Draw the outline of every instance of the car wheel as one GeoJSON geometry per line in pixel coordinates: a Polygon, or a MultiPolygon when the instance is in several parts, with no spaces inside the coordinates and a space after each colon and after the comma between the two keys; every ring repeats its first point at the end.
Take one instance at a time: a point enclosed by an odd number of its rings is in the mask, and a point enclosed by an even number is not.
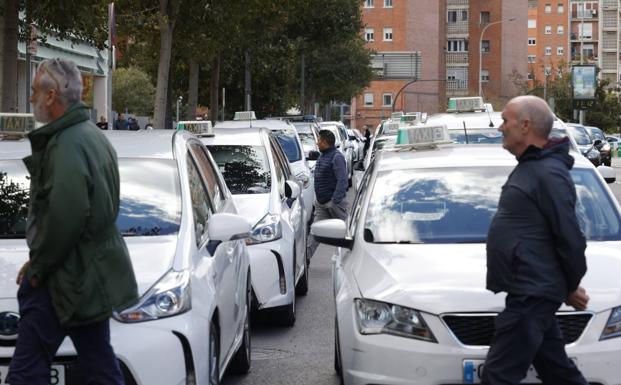
{"type": "Polygon", "coordinates": [[[334,368],[339,377],[340,384],[344,384],[342,369],[342,364],[340,351],[340,347],[338,327],[338,323],[335,317],[335,329],[334,352],[334,368]]]}
{"type": "Polygon", "coordinates": [[[299,295],[305,295],[308,293],[309,287],[309,259],[306,255],[306,251],[307,249],[305,247],[305,267],[304,272],[302,276],[298,282],[296,286],[296,294],[299,295]]]}
{"type": "Polygon", "coordinates": [[[219,363],[219,348],[220,348],[218,328],[213,319],[210,323],[209,336],[209,385],[219,385],[220,381],[219,363]]]}
{"type": "Polygon", "coordinates": [[[251,331],[250,320],[251,314],[250,309],[252,301],[252,294],[250,272],[248,270],[247,279],[246,293],[245,314],[243,336],[243,341],[233,358],[230,365],[230,372],[237,374],[245,374],[249,372],[251,365],[251,331]]]}

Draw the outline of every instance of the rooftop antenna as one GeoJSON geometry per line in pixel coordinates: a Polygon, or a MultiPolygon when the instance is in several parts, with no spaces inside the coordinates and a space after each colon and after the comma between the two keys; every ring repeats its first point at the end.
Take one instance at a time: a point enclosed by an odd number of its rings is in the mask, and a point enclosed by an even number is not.
{"type": "Polygon", "coordinates": [[[464,129],[465,139],[466,144],[469,144],[468,140],[468,136],[467,131],[466,124],[465,120],[462,121],[464,129]]]}
{"type": "MultiPolygon", "coordinates": [[[[491,114],[488,107],[484,105],[486,111],[488,115],[489,121],[490,119],[489,126],[490,128],[494,128],[495,127],[493,122],[492,119],[491,114]]],[[[465,125],[465,122],[464,123],[465,125]]]]}

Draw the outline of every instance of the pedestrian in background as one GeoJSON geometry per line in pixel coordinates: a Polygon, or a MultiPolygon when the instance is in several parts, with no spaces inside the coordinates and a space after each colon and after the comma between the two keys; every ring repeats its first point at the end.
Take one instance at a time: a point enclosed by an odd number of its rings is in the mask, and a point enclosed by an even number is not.
{"type": "Polygon", "coordinates": [[[114,125],[114,129],[117,130],[128,130],[129,128],[129,123],[126,119],[124,114],[119,112],[117,120],[115,120],[114,125]]]}
{"type": "Polygon", "coordinates": [[[363,151],[365,158],[371,143],[371,133],[369,127],[365,125],[365,134],[364,132],[365,141],[363,151]]]}
{"type": "MultiPolygon", "coordinates": [[[[315,165],[314,174],[315,204],[314,221],[334,218],[346,220],[348,216],[348,205],[346,199],[346,193],[348,186],[347,165],[344,157],[342,153],[335,148],[335,135],[329,130],[319,130],[318,147],[321,154],[315,165]]],[[[317,248],[318,243],[311,234],[308,243],[308,255],[312,256],[317,248]]]]}
{"type": "Polygon", "coordinates": [[[35,119],[45,125],[28,134],[32,148],[32,155],[23,159],[31,175],[30,198],[26,237],[29,248],[29,259],[17,276],[20,319],[17,342],[6,381],[13,385],[46,385],[50,383],[50,366],[58,348],[67,335],[71,338],[88,384],[125,384],[110,341],[109,318],[113,311],[120,311],[138,302],[137,286],[127,248],[115,224],[119,208],[119,174],[116,153],[103,133],[90,120],[88,107],[81,102],[82,77],[74,62],[60,59],[41,62],[35,77],[31,99],[35,119]]]}
{"type": "Polygon", "coordinates": [[[569,139],[548,139],[555,118],[544,100],[533,96],[521,96],[511,100],[502,112],[503,123],[499,129],[503,136],[503,147],[517,157],[518,163],[502,189],[497,211],[490,226],[487,241],[487,288],[495,293],[506,292],[506,308],[496,317],[494,337],[484,366],[482,383],[487,385],[518,384],[526,375],[530,365],[534,366],[542,382],[546,384],[587,385],[586,381],[574,363],[567,357],[564,340],[555,315],[563,301],[577,310],[585,310],[589,299],[585,291],[579,284],[586,271],[585,240],[575,213],[576,191],[570,173],[574,160],[569,154],[569,139]]]}
{"type": "Polygon", "coordinates": [[[99,128],[103,130],[107,130],[108,128],[108,122],[107,122],[105,117],[102,115],[100,118],[99,122],[96,124],[99,128]]]}

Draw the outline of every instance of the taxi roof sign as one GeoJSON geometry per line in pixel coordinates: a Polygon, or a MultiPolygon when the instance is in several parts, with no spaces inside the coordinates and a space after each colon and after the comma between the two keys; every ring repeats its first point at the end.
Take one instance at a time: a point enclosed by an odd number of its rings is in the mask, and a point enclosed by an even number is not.
{"type": "Polygon", "coordinates": [[[0,136],[24,136],[36,128],[36,122],[33,114],[21,113],[0,113],[0,136]]]}
{"type": "Polygon", "coordinates": [[[254,111],[236,111],[234,117],[233,121],[248,120],[257,120],[256,116],[254,111]]]}
{"type": "Polygon", "coordinates": [[[419,125],[417,126],[411,126],[401,127],[399,131],[396,143],[397,146],[406,146],[414,148],[419,147],[428,147],[440,144],[447,144],[452,143],[448,129],[445,125],[419,125]]]}
{"type": "Polygon", "coordinates": [[[399,119],[404,115],[402,111],[397,111],[399,112],[392,112],[391,115],[391,119],[395,120],[399,119]]]}
{"type": "Polygon", "coordinates": [[[447,112],[464,112],[481,111],[485,111],[486,108],[482,97],[477,96],[477,97],[450,98],[449,101],[447,112]]]}
{"type": "Polygon", "coordinates": [[[411,124],[421,121],[422,117],[422,116],[421,112],[415,112],[411,113],[408,113],[400,117],[400,121],[403,122],[411,124]]]}
{"type": "Polygon", "coordinates": [[[212,123],[208,120],[200,120],[198,121],[182,121],[178,122],[177,127],[178,130],[184,130],[194,134],[198,136],[214,136],[212,123]]]}

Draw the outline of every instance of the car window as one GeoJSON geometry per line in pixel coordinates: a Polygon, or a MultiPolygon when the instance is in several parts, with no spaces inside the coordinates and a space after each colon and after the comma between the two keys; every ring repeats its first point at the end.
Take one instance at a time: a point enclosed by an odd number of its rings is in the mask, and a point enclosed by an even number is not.
{"type": "Polygon", "coordinates": [[[270,141],[270,149],[272,153],[275,170],[278,186],[278,190],[281,197],[285,197],[285,186],[284,188],[285,179],[284,172],[276,150],[275,151],[275,147],[276,143],[270,141]]]}
{"type": "MultiPolygon", "coordinates": [[[[475,168],[397,170],[382,172],[376,177],[364,226],[372,235],[373,243],[458,243],[485,242],[489,226],[496,210],[501,188],[511,170],[509,167],[481,167],[475,168]]],[[[592,169],[572,169],[571,174],[576,186],[577,195],[576,212],[581,229],[588,240],[621,240],[621,219],[603,185],[592,169]]]]}
{"type": "Polygon", "coordinates": [[[358,224],[361,212],[362,212],[362,206],[364,202],[364,198],[368,189],[375,163],[372,163],[369,167],[364,174],[355,198],[352,204],[351,210],[353,214],[349,216],[349,233],[352,237],[355,234],[358,224]]]}
{"type": "Polygon", "coordinates": [[[454,143],[463,144],[497,144],[502,143],[502,135],[497,129],[493,129],[468,129],[466,133],[464,130],[450,130],[449,135],[451,139],[454,143]]]}
{"type": "Polygon", "coordinates": [[[224,205],[224,195],[222,187],[220,184],[218,176],[205,150],[203,145],[197,144],[190,144],[190,151],[206,184],[209,196],[215,207],[219,211],[224,205]]]}
{"type": "Polygon", "coordinates": [[[268,160],[265,148],[258,146],[210,145],[208,148],[223,176],[228,187],[232,194],[262,194],[271,192],[271,174],[268,160]]]}
{"type": "Polygon", "coordinates": [[[207,232],[208,220],[213,213],[213,209],[209,199],[206,187],[204,184],[196,164],[190,155],[188,154],[186,159],[187,163],[188,175],[193,215],[197,246],[201,246],[207,238],[207,232]]]}
{"type": "Polygon", "coordinates": [[[574,138],[577,144],[580,145],[587,145],[591,144],[591,139],[584,128],[580,127],[571,126],[567,126],[568,131],[569,131],[574,138]]]}
{"type": "Polygon", "coordinates": [[[606,140],[605,137],[602,132],[598,129],[590,129],[591,137],[592,135],[593,139],[598,139],[604,141],[606,140]]]}
{"type": "Polygon", "coordinates": [[[296,162],[302,160],[302,152],[299,146],[296,136],[294,132],[280,131],[274,131],[273,133],[276,138],[280,144],[289,162],[296,162]]]}
{"type": "Polygon", "coordinates": [[[289,162],[286,157],[282,148],[279,142],[271,135],[270,140],[272,144],[274,153],[282,169],[285,180],[291,179],[292,173],[289,162]]]}
{"type": "Polygon", "coordinates": [[[30,196],[30,178],[27,170],[21,160],[5,160],[0,162],[0,238],[24,238],[28,211],[28,207],[30,196]]]}
{"type": "Polygon", "coordinates": [[[313,132],[312,125],[309,123],[294,123],[294,125],[299,134],[311,134],[312,136],[313,132]]]}

